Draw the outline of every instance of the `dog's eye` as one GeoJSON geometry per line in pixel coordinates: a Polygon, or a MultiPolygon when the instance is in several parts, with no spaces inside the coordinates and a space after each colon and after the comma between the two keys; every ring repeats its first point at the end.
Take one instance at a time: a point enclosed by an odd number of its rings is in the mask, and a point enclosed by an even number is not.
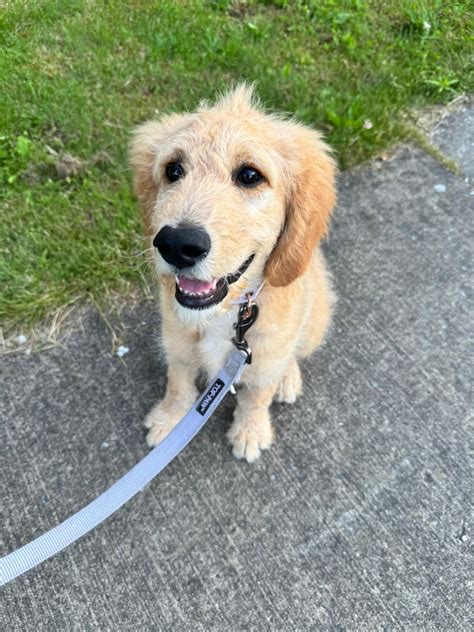
{"type": "Polygon", "coordinates": [[[166,165],[165,173],[167,178],[170,182],[174,182],[183,177],[184,177],[185,173],[183,166],[179,162],[174,162],[166,165]]]}
{"type": "Polygon", "coordinates": [[[263,180],[263,175],[257,170],[251,167],[244,167],[237,173],[236,179],[239,183],[247,187],[251,187],[257,184],[263,180]]]}

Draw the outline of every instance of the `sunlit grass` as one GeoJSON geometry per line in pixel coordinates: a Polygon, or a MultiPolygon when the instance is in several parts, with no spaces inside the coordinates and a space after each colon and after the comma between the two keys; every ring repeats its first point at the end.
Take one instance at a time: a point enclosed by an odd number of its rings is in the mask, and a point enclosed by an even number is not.
{"type": "Polygon", "coordinates": [[[472,90],[472,21],[469,2],[374,0],[243,2],[216,1],[140,2],[50,1],[7,2],[0,14],[0,195],[2,226],[0,241],[0,318],[8,324],[31,323],[65,303],[87,295],[99,298],[109,289],[117,289],[124,280],[139,283],[142,272],[132,255],[142,249],[138,213],[132,197],[126,149],[130,130],[136,123],[165,111],[193,108],[199,99],[209,98],[239,80],[255,81],[261,98],[271,108],[294,113],[297,117],[322,129],[336,150],[342,168],[357,164],[405,136],[401,114],[408,109],[451,99],[458,93],[472,90]],[[59,179],[54,163],[66,152],[81,161],[80,168],[67,179],[59,179]]]}

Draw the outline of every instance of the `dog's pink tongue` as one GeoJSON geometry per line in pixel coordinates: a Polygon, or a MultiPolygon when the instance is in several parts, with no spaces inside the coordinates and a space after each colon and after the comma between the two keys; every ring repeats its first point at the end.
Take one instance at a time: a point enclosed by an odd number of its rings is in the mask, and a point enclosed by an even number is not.
{"type": "Polygon", "coordinates": [[[191,293],[208,293],[215,289],[217,281],[217,278],[212,281],[204,281],[196,279],[188,278],[182,275],[178,275],[178,282],[180,289],[186,292],[191,293]]]}

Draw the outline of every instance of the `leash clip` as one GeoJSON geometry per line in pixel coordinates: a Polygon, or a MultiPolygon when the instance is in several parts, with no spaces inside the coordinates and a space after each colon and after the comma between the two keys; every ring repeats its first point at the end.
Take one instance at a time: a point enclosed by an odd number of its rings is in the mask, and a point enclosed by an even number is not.
{"type": "Polygon", "coordinates": [[[245,352],[247,356],[246,363],[251,364],[252,356],[251,350],[247,342],[244,337],[247,332],[257,319],[259,311],[258,306],[252,300],[252,294],[247,294],[248,302],[245,304],[241,305],[239,309],[237,322],[233,326],[236,331],[236,335],[232,339],[233,344],[240,350],[245,352]]]}

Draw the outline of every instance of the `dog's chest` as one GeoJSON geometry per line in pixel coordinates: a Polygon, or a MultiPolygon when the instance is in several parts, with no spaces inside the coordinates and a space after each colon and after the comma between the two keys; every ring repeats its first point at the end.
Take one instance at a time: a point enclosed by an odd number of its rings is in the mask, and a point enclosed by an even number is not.
{"type": "Polygon", "coordinates": [[[222,366],[227,355],[233,348],[232,338],[235,334],[233,326],[237,316],[231,312],[225,314],[219,315],[212,319],[208,326],[201,336],[198,347],[203,367],[210,374],[216,373],[222,366]]]}

